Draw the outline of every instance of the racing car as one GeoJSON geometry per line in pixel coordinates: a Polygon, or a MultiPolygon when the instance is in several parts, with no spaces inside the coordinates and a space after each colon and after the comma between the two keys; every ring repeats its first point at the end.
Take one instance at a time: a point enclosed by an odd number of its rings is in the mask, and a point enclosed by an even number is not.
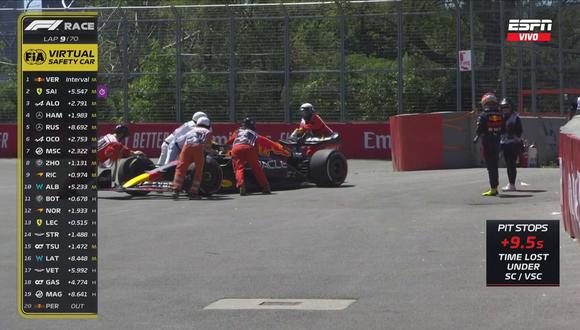
{"type": "MultiPolygon", "coordinates": [[[[260,136],[256,142],[259,156],[259,160],[272,188],[276,189],[297,187],[305,183],[313,183],[321,187],[336,187],[341,185],[347,177],[348,168],[346,158],[340,150],[341,139],[338,133],[333,133],[332,135],[324,138],[310,137],[304,139],[271,141],[260,136]]],[[[231,159],[231,155],[223,150],[215,159],[222,169],[223,177],[221,191],[228,192],[236,189],[236,181],[231,159]]],[[[245,170],[246,185],[249,190],[256,190],[261,189],[250,168],[248,166],[245,170]]]]}
{"type": "MultiPolygon", "coordinates": [[[[256,141],[261,165],[270,183],[273,188],[287,188],[296,187],[306,183],[312,183],[322,187],[334,187],[339,186],[345,181],[348,170],[346,158],[340,150],[340,137],[337,132],[328,137],[322,138],[312,137],[300,140],[281,140],[277,142],[261,137],[256,141]]],[[[110,190],[127,193],[133,196],[143,196],[153,192],[171,192],[171,182],[174,176],[177,161],[170,162],[166,165],[158,167],[142,153],[122,160],[109,169],[101,172],[98,177],[99,189],[110,190]]],[[[206,197],[219,191],[230,192],[236,190],[236,181],[231,156],[224,146],[215,143],[213,148],[219,151],[216,155],[206,156],[200,193],[206,197]]],[[[249,190],[257,190],[259,186],[251,170],[247,167],[245,171],[246,185],[249,190]]],[[[187,191],[191,185],[195,167],[193,163],[189,168],[182,190],[187,191]]]]}
{"type": "MultiPolygon", "coordinates": [[[[120,192],[124,192],[132,196],[143,196],[153,192],[172,192],[172,183],[176,167],[178,161],[176,160],[157,168],[154,163],[142,153],[119,161],[110,168],[105,169],[100,172],[98,176],[98,188],[101,190],[107,190],[120,192]]],[[[203,172],[204,171],[200,188],[200,194],[204,196],[209,196],[220,190],[223,176],[221,167],[213,157],[206,156],[203,172]]],[[[196,166],[192,163],[188,169],[186,177],[183,184],[182,191],[187,192],[191,186],[196,166]]]]}

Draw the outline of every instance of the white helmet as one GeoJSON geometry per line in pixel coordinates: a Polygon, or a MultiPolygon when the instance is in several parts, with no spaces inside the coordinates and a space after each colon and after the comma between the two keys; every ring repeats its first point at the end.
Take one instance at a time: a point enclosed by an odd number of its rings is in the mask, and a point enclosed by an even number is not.
{"type": "Polygon", "coordinates": [[[310,112],[314,112],[314,108],[312,104],[308,103],[305,103],[300,106],[300,111],[303,112],[305,111],[310,112]]]}
{"type": "Polygon", "coordinates": [[[199,126],[201,126],[209,129],[211,126],[211,120],[206,117],[199,117],[201,118],[197,119],[196,125],[199,126]]]}
{"type": "Polygon", "coordinates": [[[197,112],[195,113],[194,113],[192,117],[192,121],[196,124],[199,119],[200,118],[204,117],[208,118],[208,116],[203,112],[197,112]]]}

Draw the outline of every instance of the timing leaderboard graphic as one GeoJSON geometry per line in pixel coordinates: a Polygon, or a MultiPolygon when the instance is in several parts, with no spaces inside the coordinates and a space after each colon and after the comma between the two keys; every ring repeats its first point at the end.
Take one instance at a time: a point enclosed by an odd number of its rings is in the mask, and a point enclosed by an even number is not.
{"type": "Polygon", "coordinates": [[[26,318],[94,318],[97,314],[97,191],[96,182],[97,164],[96,97],[98,62],[97,18],[95,13],[24,13],[19,20],[19,184],[19,298],[19,313],[26,318]]]}

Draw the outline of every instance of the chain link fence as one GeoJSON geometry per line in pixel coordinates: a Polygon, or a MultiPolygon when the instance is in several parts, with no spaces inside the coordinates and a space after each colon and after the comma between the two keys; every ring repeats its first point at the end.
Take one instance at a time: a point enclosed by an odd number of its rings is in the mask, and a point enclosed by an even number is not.
{"type": "Polygon", "coordinates": [[[496,1],[483,4],[473,1],[471,10],[474,22],[481,24],[484,29],[474,27],[473,48],[476,55],[476,69],[475,73],[476,91],[493,90],[502,95],[513,97],[520,110],[533,113],[540,112],[550,112],[564,114],[572,97],[580,96],[580,45],[579,40],[580,30],[574,22],[580,13],[580,1],[496,1]],[[551,41],[547,43],[521,42],[506,42],[504,37],[507,32],[507,21],[514,18],[539,18],[552,20],[551,41]],[[489,17],[494,17],[505,24],[490,24],[489,17]]]}
{"type": "MultiPolygon", "coordinates": [[[[513,98],[520,109],[532,113],[564,113],[567,108],[567,93],[580,93],[580,30],[575,22],[580,13],[580,1],[433,0],[429,1],[346,1],[307,3],[75,8],[68,10],[91,10],[99,13],[99,84],[107,85],[108,97],[98,103],[100,121],[184,121],[197,111],[207,111],[215,121],[236,121],[250,115],[261,121],[296,121],[299,115],[296,110],[302,102],[310,102],[325,119],[333,121],[383,121],[397,113],[471,110],[482,93],[490,91],[513,98]],[[553,20],[552,41],[547,43],[514,43],[505,41],[507,23],[510,18],[547,18],[553,20]],[[474,67],[472,72],[459,72],[458,51],[471,49],[474,67]]],[[[16,122],[17,17],[23,9],[0,8],[0,122],[16,122]]],[[[78,0],[75,5],[91,4],[78,0]]]]}

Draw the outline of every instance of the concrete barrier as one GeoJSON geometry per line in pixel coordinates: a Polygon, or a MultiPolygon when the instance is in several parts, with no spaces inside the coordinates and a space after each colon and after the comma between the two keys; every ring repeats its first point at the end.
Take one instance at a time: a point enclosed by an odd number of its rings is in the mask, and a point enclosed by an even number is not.
{"type": "Polygon", "coordinates": [[[580,115],[578,115],[560,129],[560,145],[559,150],[561,174],[561,211],[565,229],[572,237],[579,237],[580,233],[580,115]]]}
{"type": "MultiPolygon", "coordinates": [[[[534,144],[538,150],[538,163],[540,166],[549,164],[558,160],[558,149],[560,138],[559,132],[560,128],[566,123],[567,119],[560,117],[521,117],[523,129],[524,132],[522,137],[530,144],[534,144]]],[[[474,155],[475,161],[474,166],[485,166],[481,151],[481,144],[474,145],[475,151],[474,155]]],[[[500,159],[500,166],[504,166],[503,159],[500,159]]],[[[474,132],[475,128],[476,117],[473,121],[474,132]]]]}
{"type": "MultiPolygon", "coordinates": [[[[459,168],[485,166],[482,155],[480,144],[473,144],[472,140],[475,133],[477,114],[469,112],[437,112],[439,113],[399,115],[391,118],[391,124],[393,163],[394,169],[400,171],[459,168]]],[[[554,117],[547,118],[539,117],[522,117],[523,136],[530,144],[534,143],[538,150],[538,164],[544,165],[557,161],[559,140],[559,128],[566,123],[566,118],[554,117]]]]}
{"type": "Polygon", "coordinates": [[[566,124],[567,120],[566,118],[558,117],[522,117],[522,122],[524,133],[523,137],[531,144],[534,143],[538,149],[538,158],[539,164],[544,165],[557,160],[559,149],[558,149],[560,137],[559,132],[561,127],[566,124]]]}
{"type": "Polygon", "coordinates": [[[442,121],[441,113],[430,113],[426,114],[412,114],[398,115],[390,119],[391,129],[391,145],[393,164],[394,170],[423,170],[443,167],[443,137],[441,133],[442,121]]]}
{"type": "Polygon", "coordinates": [[[474,146],[472,142],[472,138],[474,134],[475,128],[472,123],[474,115],[467,112],[441,112],[442,120],[443,150],[444,168],[450,169],[455,168],[463,168],[475,166],[473,157],[474,151],[474,146]]]}

